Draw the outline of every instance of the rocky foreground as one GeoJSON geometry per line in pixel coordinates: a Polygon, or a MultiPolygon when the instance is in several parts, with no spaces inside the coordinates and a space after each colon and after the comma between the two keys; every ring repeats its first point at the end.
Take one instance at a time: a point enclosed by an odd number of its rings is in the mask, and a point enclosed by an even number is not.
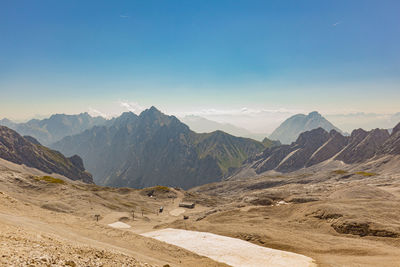
{"type": "Polygon", "coordinates": [[[24,229],[11,226],[1,225],[0,240],[0,265],[5,266],[96,266],[139,266],[141,267],[154,266],[147,263],[139,262],[134,258],[115,251],[97,249],[89,246],[79,245],[67,242],[54,236],[45,235],[28,232],[24,229]]]}

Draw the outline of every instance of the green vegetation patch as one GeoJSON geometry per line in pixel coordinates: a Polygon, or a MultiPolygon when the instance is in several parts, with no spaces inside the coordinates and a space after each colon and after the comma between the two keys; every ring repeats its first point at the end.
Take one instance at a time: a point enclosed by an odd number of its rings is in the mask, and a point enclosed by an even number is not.
{"type": "Polygon", "coordinates": [[[361,171],[354,173],[360,175],[367,177],[378,175],[376,173],[372,173],[361,171]]]}
{"type": "Polygon", "coordinates": [[[57,184],[65,184],[65,181],[61,179],[56,178],[49,176],[44,176],[40,177],[38,176],[34,178],[39,181],[44,181],[48,183],[57,184]]]}
{"type": "Polygon", "coordinates": [[[334,174],[339,174],[337,175],[347,174],[347,171],[343,170],[336,170],[331,172],[334,174]]]}
{"type": "Polygon", "coordinates": [[[170,188],[165,186],[159,186],[161,185],[157,186],[151,188],[149,188],[154,190],[157,191],[164,191],[169,192],[170,190],[170,188]]]}

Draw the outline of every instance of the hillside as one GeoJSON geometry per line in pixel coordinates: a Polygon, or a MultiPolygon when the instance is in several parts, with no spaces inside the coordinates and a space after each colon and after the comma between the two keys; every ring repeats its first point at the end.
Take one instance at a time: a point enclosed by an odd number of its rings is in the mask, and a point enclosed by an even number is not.
{"type": "Polygon", "coordinates": [[[307,131],[318,128],[320,127],[329,132],[332,129],[338,132],[342,133],[341,130],[336,127],[322,116],[322,115],[315,111],[308,114],[309,115],[299,114],[295,115],[285,120],[269,137],[270,139],[274,140],[278,140],[284,144],[289,144],[295,141],[301,133],[307,131]]]}
{"type": "Polygon", "coordinates": [[[73,180],[80,180],[89,183],[93,182],[91,174],[85,171],[82,160],[79,156],[75,155],[69,158],[64,157],[60,152],[54,151],[44,146],[30,142],[29,140],[21,136],[16,132],[4,126],[0,126],[0,158],[17,164],[23,164],[29,167],[35,168],[49,174],[54,173],[60,174],[73,180]]]}
{"type": "Polygon", "coordinates": [[[67,155],[77,154],[81,155],[87,167],[94,175],[96,183],[100,184],[120,187],[125,186],[139,188],[156,185],[163,185],[189,188],[198,185],[216,181],[229,174],[232,169],[239,167],[246,158],[259,152],[265,148],[261,142],[249,139],[236,137],[220,131],[206,134],[198,134],[190,130],[188,126],[182,123],[175,116],[168,116],[162,113],[154,107],[144,111],[138,116],[130,112],[125,113],[114,120],[112,124],[105,126],[97,126],[80,134],[67,137],[51,146],[67,155]]]}
{"type": "Polygon", "coordinates": [[[93,117],[86,113],[80,113],[82,114],[74,115],[56,114],[46,119],[41,120],[33,119],[25,123],[15,123],[7,119],[0,120],[0,124],[16,131],[20,134],[31,136],[37,139],[41,144],[48,145],[57,141],[66,136],[80,133],[87,129],[91,128],[96,125],[103,125],[108,121],[101,117],[93,117]]]}

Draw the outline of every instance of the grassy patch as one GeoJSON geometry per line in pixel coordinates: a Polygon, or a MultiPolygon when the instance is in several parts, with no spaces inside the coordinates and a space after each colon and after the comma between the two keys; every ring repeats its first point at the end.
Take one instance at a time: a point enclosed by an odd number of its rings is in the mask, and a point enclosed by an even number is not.
{"type": "Polygon", "coordinates": [[[165,191],[169,192],[170,190],[170,188],[165,186],[157,186],[150,188],[153,189],[157,191],[165,191]]]}
{"type": "Polygon", "coordinates": [[[337,175],[347,174],[347,171],[343,170],[336,170],[331,172],[334,174],[339,174],[337,175]]]}
{"type": "Polygon", "coordinates": [[[378,175],[376,173],[372,173],[361,171],[354,173],[360,175],[367,177],[378,175]]]}
{"type": "Polygon", "coordinates": [[[34,178],[39,181],[44,181],[48,183],[57,184],[65,184],[65,181],[61,179],[56,178],[49,176],[45,176],[39,177],[39,176],[34,178]]]}

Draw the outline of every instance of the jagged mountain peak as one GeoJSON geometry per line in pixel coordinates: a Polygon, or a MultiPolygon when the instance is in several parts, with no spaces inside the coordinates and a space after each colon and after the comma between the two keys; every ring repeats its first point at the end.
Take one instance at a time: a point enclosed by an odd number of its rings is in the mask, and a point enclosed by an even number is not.
{"type": "Polygon", "coordinates": [[[152,106],[152,107],[141,112],[138,118],[139,118],[139,123],[143,125],[146,125],[153,128],[154,127],[163,127],[161,126],[175,127],[180,129],[186,132],[190,131],[189,127],[174,116],[170,115],[166,115],[156,108],[157,107],[152,106]]]}
{"type": "Polygon", "coordinates": [[[309,141],[311,141],[322,136],[326,137],[327,136],[330,134],[325,130],[323,128],[319,127],[320,128],[313,129],[309,131],[304,132],[300,134],[296,141],[296,143],[300,144],[304,144],[309,141]]]}
{"type": "Polygon", "coordinates": [[[166,115],[159,110],[154,106],[151,106],[151,107],[145,110],[140,113],[139,117],[152,116],[168,116],[166,115]]]}

